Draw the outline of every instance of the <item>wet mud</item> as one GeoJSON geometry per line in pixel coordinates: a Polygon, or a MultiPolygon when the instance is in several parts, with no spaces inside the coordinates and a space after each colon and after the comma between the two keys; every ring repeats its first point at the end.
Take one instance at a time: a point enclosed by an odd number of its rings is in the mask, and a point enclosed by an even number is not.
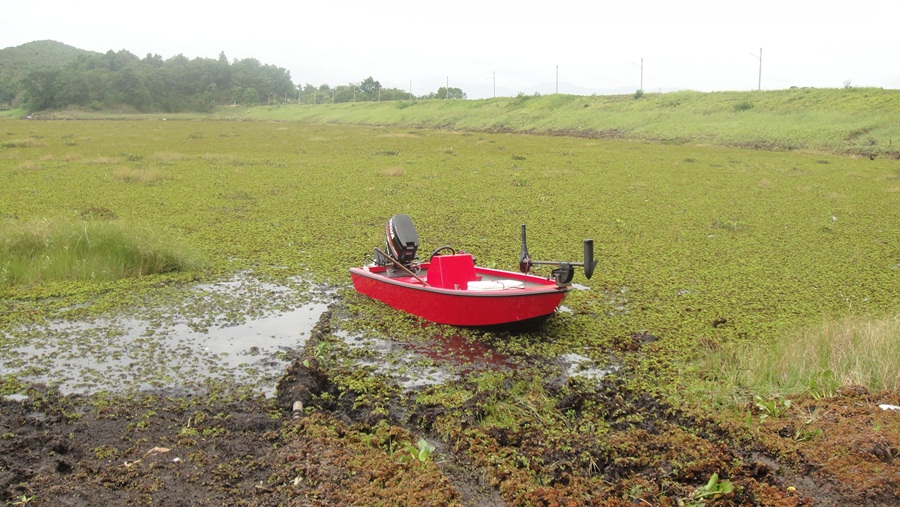
{"type": "MultiPolygon", "coordinates": [[[[629,382],[627,368],[609,369],[577,354],[551,359],[504,354],[485,344],[453,336],[368,347],[342,326],[349,312],[338,303],[321,315],[302,352],[283,371],[274,397],[241,390],[224,390],[179,396],[146,393],[69,395],[36,384],[3,384],[3,392],[17,392],[0,400],[0,500],[8,504],[51,505],[458,505],[481,506],[516,505],[896,505],[900,497],[900,412],[877,407],[896,400],[889,395],[850,389],[830,399],[798,399],[793,413],[765,419],[748,406],[748,423],[672,406],[629,382]],[[409,382],[424,371],[408,367],[417,361],[428,365],[436,383],[409,382]]],[[[631,353],[657,338],[635,333],[619,353],[631,353]]]]}

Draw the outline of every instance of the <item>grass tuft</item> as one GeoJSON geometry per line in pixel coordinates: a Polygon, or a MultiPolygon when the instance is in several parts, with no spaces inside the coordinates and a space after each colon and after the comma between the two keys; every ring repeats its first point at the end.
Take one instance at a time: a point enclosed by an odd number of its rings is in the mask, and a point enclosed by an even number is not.
{"type": "Polygon", "coordinates": [[[35,162],[31,161],[25,161],[18,166],[18,170],[23,171],[37,171],[41,169],[41,165],[35,162]]]}
{"type": "Polygon", "coordinates": [[[879,318],[851,316],[825,321],[818,325],[782,335],[769,345],[754,343],[729,344],[712,351],[702,359],[703,367],[725,392],[746,390],[762,395],[807,393],[817,397],[834,395],[841,387],[863,386],[873,392],[900,390],[900,371],[897,366],[900,355],[900,314],[879,318]]]}
{"type": "Polygon", "coordinates": [[[200,270],[204,263],[199,254],[177,240],[149,227],[129,226],[116,222],[90,220],[92,221],[47,221],[24,223],[11,223],[0,225],[0,286],[37,283],[48,281],[96,280],[103,281],[180,271],[200,270]]]}
{"type": "Polygon", "coordinates": [[[396,166],[391,166],[393,167],[384,168],[379,171],[381,176],[394,177],[400,177],[404,176],[404,168],[396,166]]]}
{"type": "Polygon", "coordinates": [[[112,157],[98,157],[90,161],[91,164],[100,166],[107,165],[113,165],[119,163],[119,159],[112,157]]]}
{"type": "Polygon", "coordinates": [[[117,180],[127,183],[152,183],[161,180],[163,177],[160,171],[152,169],[138,169],[123,167],[113,171],[113,177],[117,180]]]}
{"type": "Polygon", "coordinates": [[[11,140],[0,142],[0,148],[30,148],[39,147],[43,146],[43,143],[36,139],[30,138],[20,139],[11,140]]]}

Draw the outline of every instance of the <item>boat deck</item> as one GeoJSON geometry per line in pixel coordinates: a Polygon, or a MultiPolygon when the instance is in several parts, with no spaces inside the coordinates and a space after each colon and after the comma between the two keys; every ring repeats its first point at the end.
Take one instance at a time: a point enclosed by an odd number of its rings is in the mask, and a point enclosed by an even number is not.
{"type": "MultiPolygon", "coordinates": [[[[516,273],[477,267],[475,271],[476,278],[472,286],[467,286],[452,287],[457,290],[468,290],[477,291],[512,290],[545,289],[556,284],[550,279],[540,278],[533,275],[521,275],[516,273]]],[[[365,269],[372,273],[401,283],[424,287],[422,281],[429,285],[428,278],[428,266],[412,271],[418,278],[413,277],[399,269],[388,269],[376,266],[367,266],[365,269]]]]}
{"type": "Polygon", "coordinates": [[[527,320],[552,314],[571,288],[567,286],[558,287],[555,281],[531,275],[479,267],[465,272],[435,269],[426,263],[413,269],[414,277],[398,268],[391,270],[383,266],[372,265],[349,269],[355,289],[392,307],[437,323],[459,326],[486,326],[527,320]]]}

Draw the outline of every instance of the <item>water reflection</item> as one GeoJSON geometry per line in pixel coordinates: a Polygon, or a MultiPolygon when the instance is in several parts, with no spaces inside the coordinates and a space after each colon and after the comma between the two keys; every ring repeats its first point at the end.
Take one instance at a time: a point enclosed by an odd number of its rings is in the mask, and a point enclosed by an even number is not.
{"type": "Polygon", "coordinates": [[[21,380],[56,385],[64,393],[90,393],[99,391],[160,390],[172,393],[195,392],[214,382],[236,382],[272,396],[278,378],[291,360],[298,355],[333,295],[316,288],[258,282],[246,273],[224,282],[193,287],[191,295],[173,308],[164,301],[150,302],[148,308],[136,309],[133,315],[121,315],[77,321],[56,320],[45,326],[31,325],[0,334],[0,375],[13,375],[21,380]],[[315,297],[297,292],[304,289],[316,291],[315,297]]]}

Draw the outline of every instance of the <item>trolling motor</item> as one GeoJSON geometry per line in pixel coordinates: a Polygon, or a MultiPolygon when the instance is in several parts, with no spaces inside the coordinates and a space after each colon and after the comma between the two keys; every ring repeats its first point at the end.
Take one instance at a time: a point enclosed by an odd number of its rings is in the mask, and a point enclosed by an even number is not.
{"type": "Polygon", "coordinates": [[[567,262],[543,261],[536,261],[532,260],[528,252],[526,242],[526,225],[522,223],[521,242],[521,249],[519,259],[519,269],[523,274],[527,274],[534,265],[556,265],[557,267],[551,273],[558,287],[564,287],[571,284],[574,274],[574,267],[583,267],[586,278],[590,279],[597,264],[593,257],[593,239],[586,239],[583,241],[584,249],[584,259],[583,263],[567,262]]]}

